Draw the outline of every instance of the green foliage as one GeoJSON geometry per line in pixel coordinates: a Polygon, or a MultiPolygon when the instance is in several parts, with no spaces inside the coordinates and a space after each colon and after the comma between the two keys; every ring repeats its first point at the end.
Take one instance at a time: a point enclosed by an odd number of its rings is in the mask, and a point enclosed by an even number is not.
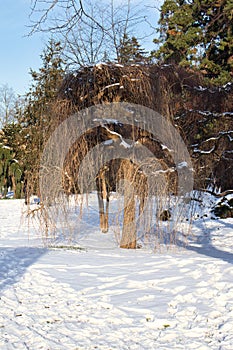
{"type": "Polygon", "coordinates": [[[55,42],[51,39],[43,52],[41,56],[42,62],[42,66],[38,72],[31,70],[30,73],[32,77],[33,82],[29,91],[26,97],[25,104],[26,106],[23,112],[23,119],[22,119],[26,127],[31,125],[35,126],[39,124],[44,121],[47,122],[49,113],[49,105],[54,99],[57,93],[58,86],[59,86],[64,75],[63,62],[61,58],[61,51],[62,49],[60,43],[55,42]]]}
{"type": "Polygon", "coordinates": [[[212,209],[212,211],[216,217],[223,218],[221,219],[230,218],[228,217],[232,218],[233,216],[233,198],[231,199],[229,199],[225,197],[212,209]]]}
{"type": "Polygon", "coordinates": [[[61,53],[62,49],[60,43],[50,40],[43,53],[41,56],[42,62],[42,66],[38,72],[31,70],[30,74],[31,74],[33,81],[30,89],[26,96],[24,108],[18,110],[18,118],[19,122],[22,127],[21,138],[22,145],[24,149],[24,157],[23,161],[25,170],[28,174],[34,169],[39,167],[40,154],[43,150],[43,144],[47,141],[49,133],[51,121],[51,106],[57,94],[58,89],[64,76],[63,61],[61,58],[61,53]]]}
{"type": "Polygon", "coordinates": [[[126,33],[121,40],[120,43],[120,47],[118,51],[118,62],[123,64],[136,63],[145,63],[149,61],[149,59],[146,55],[145,51],[138,42],[138,41],[134,35],[131,39],[126,33]]]}
{"type": "Polygon", "coordinates": [[[5,125],[2,130],[0,137],[0,171],[1,177],[0,181],[1,191],[3,186],[3,192],[6,194],[8,187],[11,187],[15,194],[15,198],[20,198],[22,193],[23,182],[24,172],[24,164],[25,146],[23,141],[22,130],[22,126],[18,123],[14,122],[5,125]]]}
{"type": "Polygon", "coordinates": [[[15,154],[12,149],[12,148],[0,144],[0,192],[4,195],[6,194],[9,187],[14,191],[16,199],[21,197],[22,183],[22,170],[19,163],[15,158],[15,154]]]}
{"type": "Polygon", "coordinates": [[[165,0],[161,8],[160,20],[159,22],[160,26],[159,31],[160,35],[159,40],[154,40],[155,43],[161,45],[158,50],[151,54],[161,62],[168,63],[175,63],[187,67],[196,68],[200,69],[207,79],[216,84],[222,84],[233,80],[233,4],[232,0],[206,0],[202,1],[198,0],[165,0]]]}
{"type": "MultiPolygon", "coordinates": [[[[51,40],[41,56],[42,60],[42,66],[38,72],[31,70],[31,74],[33,81],[29,91],[21,102],[16,105],[14,119],[17,121],[13,123],[6,123],[3,128],[0,135],[0,185],[6,193],[8,187],[11,187],[17,197],[21,197],[23,182],[30,174],[34,169],[39,167],[40,155],[43,149],[44,142],[47,140],[51,121],[50,105],[54,100],[59,86],[64,76],[63,63],[61,56],[61,45],[51,40]]],[[[35,180],[35,189],[37,185],[35,180]]]]}

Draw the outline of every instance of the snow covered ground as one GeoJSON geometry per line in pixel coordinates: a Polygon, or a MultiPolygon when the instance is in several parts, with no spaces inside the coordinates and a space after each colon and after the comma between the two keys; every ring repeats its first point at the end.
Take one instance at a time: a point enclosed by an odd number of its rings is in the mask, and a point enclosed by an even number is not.
{"type": "Polygon", "coordinates": [[[86,249],[46,248],[43,244],[38,230],[28,232],[27,223],[22,220],[22,212],[25,208],[22,200],[0,200],[0,349],[60,350],[91,349],[107,350],[176,349],[194,349],[233,350],[233,219],[213,220],[206,218],[195,220],[191,236],[186,247],[170,247],[167,251],[155,252],[148,249],[122,250],[117,247],[111,234],[101,234],[98,228],[82,226],[82,238],[79,243],[86,249]]]}

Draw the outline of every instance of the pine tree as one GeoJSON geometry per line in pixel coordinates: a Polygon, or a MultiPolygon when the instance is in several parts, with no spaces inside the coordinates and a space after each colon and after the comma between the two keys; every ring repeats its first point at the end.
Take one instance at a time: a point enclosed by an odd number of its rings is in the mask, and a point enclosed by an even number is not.
{"type": "Polygon", "coordinates": [[[158,50],[153,52],[153,56],[159,59],[160,62],[170,63],[174,63],[188,67],[197,68],[211,81],[217,84],[222,84],[233,80],[233,4],[232,0],[165,0],[161,10],[159,25],[160,25],[159,31],[160,35],[159,40],[154,39],[154,42],[161,45],[158,50]]]}
{"type": "MultiPolygon", "coordinates": [[[[33,81],[30,89],[25,98],[25,103],[24,107],[18,109],[18,118],[19,122],[22,127],[21,138],[21,145],[24,149],[24,158],[23,160],[26,177],[36,173],[35,169],[39,169],[39,164],[40,156],[43,150],[44,145],[49,136],[51,120],[51,106],[57,94],[58,89],[64,76],[64,63],[61,57],[61,53],[62,49],[60,43],[50,40],[41,56],[42,62],[42,66],[38,72],[31,70],[30,74],[31,74],[33,81]]],[[[37,179],[34,179],[35,185],[32,191],[37,191],[37,179]]]]}
{"type": "Polygon", "coordinates": [[[57,90],[60,84],[64,74],[63,63],[64,63],[61,57],[61,51],[62,49],[59,42],[58,43],[50,40],[48,44],[42,54],[41,57],[43,65],[38,72],[31,70],[30,73],[32,77],[33,81],[31,88],[25,99],[26,107],[24,111],[24,118],[28,125],[32,125],[36,126],[44,120],[47,121],[46,118],[40,118],[43,116],[47,115],[48,110],[48,106],[53,100],[57,94],[57,90]]]}
{"type": "Polygon", "coordinates": [[[118,62],[123,64],[138,63],[145,63],[149,61],[145,51],[138,42],[137,38],[133,36],[131,39],[126,33],[121,40],[120,43],[120,47],[118,51],[118,62]]]}

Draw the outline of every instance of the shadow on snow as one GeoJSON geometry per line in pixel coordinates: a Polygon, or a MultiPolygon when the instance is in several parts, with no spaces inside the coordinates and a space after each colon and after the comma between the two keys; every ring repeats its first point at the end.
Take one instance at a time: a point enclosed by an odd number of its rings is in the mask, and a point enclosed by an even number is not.
{"type": "Polygon", "coordinates": [[[0,290],[4,289],[18,282],[25,273],[28,267],[32,265],[36,261],[48,250],[40,248],[23,247],[13,248],[7,247],[3,247],[5,248],[0,248],[0,290]]]}
{"type": "MultiPolygon", "coordinates": [[[[233,264],[233,252],[225,251],[218,248],[213,245],[213,234],[215,230],[216,232],[216,227],[211,228],[207,228],[206,224],[204,220],[200,221],[197,223],[192,224],[202,230],[200,235],[195,235],[190,237],[189,241],[185,245],[181,240],[177,240],[176,243],[179,246],[181,246],[187,250],[193,251],[199,254],[207,256],[213,258],[222,260],[228,263],[233,264]]],[[[219,230],[227,228],[233,231],[233,224],[226,222],[223,220],[218,220],[221,226],[219,230]]],[[[229,249],[229,245],[227,248],[229,249]]]]}

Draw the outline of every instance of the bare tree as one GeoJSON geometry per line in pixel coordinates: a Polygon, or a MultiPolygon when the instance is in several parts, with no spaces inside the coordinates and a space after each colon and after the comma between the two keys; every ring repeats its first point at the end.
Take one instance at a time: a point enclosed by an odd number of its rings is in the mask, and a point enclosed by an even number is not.
{"type": "Polygon", "coordinates": [[[76,25],[67,32],[62,30],[59,34],[62,40],[64,47],[64,55],[66,60],[70,66],[77,66],[91,65],[99,61],[103,61],[106,56],[106,35],[104,29],[104,23],[106,14],[106,10],[102,8],[100,4],[94,4],[88,3],[89,11],[91,17],[86,17],[80,18],[76,25]],[[96,18],[98,18],[98,25],[90,18],[96,18]]]}
{"type": "Polygon", "coordinates": [[[4,84],[0,86],[0,126],[2,127],[10,122],[14,119],[14,110],[16,102],[16,96],[14,90],[6,84],[4,84]]]}
{"type": "Polygon", "coordinates": [[[123,1],[115,0],[105,0],[101,2],[96,2],[89,0],[32,0],[32,11],[30,16],[32,23],[30,34],[40,31],[49,32],[57,35],[64,45],[64,49],[67,61],[70,63],[81,66],[95,63],[99,61],[104,61],[118,59],[119,55],[119,51],[122,39],[126,34],[130,35],[134,35],[139,24],[146,23],[146,11],[148,11],[146,4],[136,0],[132,5],[132,0],[123,1]]]}

